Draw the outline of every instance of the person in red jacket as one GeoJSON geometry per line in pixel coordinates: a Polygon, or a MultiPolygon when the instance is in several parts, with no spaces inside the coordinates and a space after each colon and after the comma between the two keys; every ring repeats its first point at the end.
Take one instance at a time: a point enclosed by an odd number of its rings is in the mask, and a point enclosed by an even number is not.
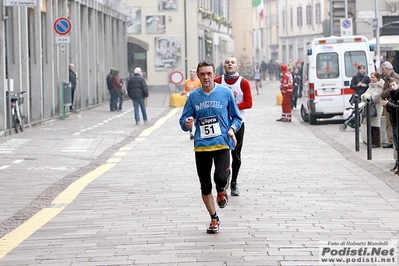
{"type": "Polygon", "coordinates": [[[293,78],[292,74],[288,71],[287,65],[283,64],[281,64],[280,68],[282,72],[282,75],[280,89],[281,92],[283,97],[282,104],[282,115],[280,119],[277,119],[277,121],[286,122],[291,122],[291,111],[290,100],[292,95],[293,89],[293,78]]]}
{"type": "Polygon", "coordinates": [[[231,193],[232,196],[239,196],[239,191],[237,183],[237,179],[241,164],[241,152],[243,143],[244,133],[245,128],[244,125],[245,120],[244,109],[248,109],[252,107],[252,96],[250,84],[248,80],[238,74],[238,65],[236,57],[227,57],[224,62],[225,75],[220,76],[216,77],[214,81],[224,86],[229,88],[233,93],[237,104],[241,114],[242,120],[242,125],[240,129],[235,133],[237,142],[235,149],[231,151],[232,159],[231,193]]]}

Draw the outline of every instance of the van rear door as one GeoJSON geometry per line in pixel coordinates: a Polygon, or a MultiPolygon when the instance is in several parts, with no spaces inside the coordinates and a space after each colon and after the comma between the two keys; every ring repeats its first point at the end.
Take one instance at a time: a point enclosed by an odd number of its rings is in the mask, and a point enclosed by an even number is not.
{"type": "Polygon", "coordinates": [[[350,88],[350,84],[353,77],[357,74],[358,70],[358,66],[361,65],[365,66],[365,75],[368,76],[370,75],[368,67],[368,62],[367,58],[368,58],[367,52],[369,48],[365,42],[358,42],[354,43],[343,43],[342,46],[344,51],[343,55],[344,69],[343,77],[344,81],[343,93],[344,91],[344,104],[345,108],[350,107],[349,100],[354,91],[350,88]]]}
{"type": "Polygon", "coordinates": [[[325,44],[320,47],[324,52],[320,52],[316,54],[316,76],[314,84],[315,94],[315,113],[316,117],[323,118],[331,117],[337,114],[337,112],[344,110],[343,105],[341,88],[343,87],[342,74],[343,76],[340,65],[342,60],[340,57],[341,52],[340,49],[340,45],[332,44],[325,44]]]}

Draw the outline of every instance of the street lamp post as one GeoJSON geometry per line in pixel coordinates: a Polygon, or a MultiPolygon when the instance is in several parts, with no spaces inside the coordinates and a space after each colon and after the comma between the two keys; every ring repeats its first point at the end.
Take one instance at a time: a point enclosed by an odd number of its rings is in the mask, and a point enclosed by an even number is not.
{"type": "Polygon", "coordinates": [[[379,3],[378,0],[375,0],[375,21],[376,19],[375,28],[376,26],[375,31],[376,47],[375,51],[376,55],[376,64],[378,71],[379,69],[379,63],[377,63],[381,60],[379,60],[380,54],[380,42],[379,25],[378,20],[379,22],[378,4],[379,3]]]}

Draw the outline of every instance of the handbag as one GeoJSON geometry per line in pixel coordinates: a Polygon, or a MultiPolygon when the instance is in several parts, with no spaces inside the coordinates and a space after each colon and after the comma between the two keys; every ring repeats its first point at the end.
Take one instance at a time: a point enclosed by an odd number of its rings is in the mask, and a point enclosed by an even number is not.
{"type": "MultiPolygon", "coordinates": [[[[370,115],[371,113],[371,117],[377,117],[377,111],[376,106],[372,101],[370,107],[371,108],[370,115]]],[[[367,116],[367,104],[365,108],[364,108],[362,112],[362,116],[365,117],[367,116]]]]}
{"type": "Polygon", "coordinates": [[[125,96],[127,92],[125,88],[125,86],[122,82],[122,87],[119,91],[120,94],[124,96],[124,94],[125,96]]]}

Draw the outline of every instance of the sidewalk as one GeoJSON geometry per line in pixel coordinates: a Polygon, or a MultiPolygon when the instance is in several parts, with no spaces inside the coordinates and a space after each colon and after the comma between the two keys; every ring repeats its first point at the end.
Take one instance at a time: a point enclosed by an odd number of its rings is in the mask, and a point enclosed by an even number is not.
{"type": "Polygon", "coordinates": [[[311,126],[301,121],[299,109],[294,111],[293,123],[277,123],[282,108],[276,105],[278,82],[265,84],[259,95],[254,94],[254,107],[246,112],[246,132],[243,150],[243,162],[239,178],[241,196],[231,197],[227,208],[218,211],[221,222],[219,235],[207,235],[205,230],[210,220],[202,201],[194,163],[193,144],[187,132],[181,130],[178,123],[182,108],[171,108],[163,104],[165,93],[150,94],[148,111],[151,124],[135,126],[129,101],[125,101],[125,113],[110,113],[107,104],[72,115],[64,121],[57,121],[30,129],[23,133],[0,139],[0,151],[5,153],[0,167],[1,213],[0,265],[230,265],[319,265],[319,241],[369,241],[376,240],[389,241],[399,239],[399,194],[381,179],[388,178],[392,184],[398,184],[398,177],[388,171],[391,161],[384,159],[390,153],[385,149],[373,149],[373,160],[367,161],[364,144],[359,152],[354,151],[353,132],[339,132],[339,124],[311,126]],[[23,227],[16,226],[33,215],[23,227]]]}

